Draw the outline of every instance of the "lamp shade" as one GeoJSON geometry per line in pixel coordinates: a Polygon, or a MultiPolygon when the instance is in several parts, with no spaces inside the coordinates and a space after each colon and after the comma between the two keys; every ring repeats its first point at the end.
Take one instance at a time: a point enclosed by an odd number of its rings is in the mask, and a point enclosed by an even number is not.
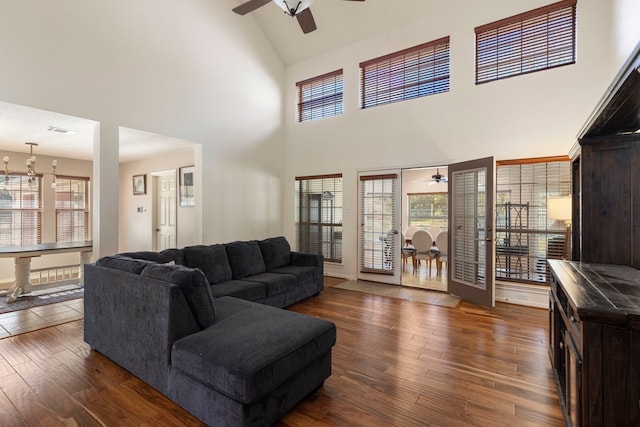
{"type": "Polygon", "coordinates": [[[273,0],[276,4],[288,14],[294,16],[300,13],[304,10],[310,7],[313,0],[273,0]]]}
{"type": "Polygon", "coordinates": [[[567,221],[571,219],[571,213],[572,201],[570,196],[565,197],[548,198],[547,205],[547,219],[560,220],[567,221]]]}

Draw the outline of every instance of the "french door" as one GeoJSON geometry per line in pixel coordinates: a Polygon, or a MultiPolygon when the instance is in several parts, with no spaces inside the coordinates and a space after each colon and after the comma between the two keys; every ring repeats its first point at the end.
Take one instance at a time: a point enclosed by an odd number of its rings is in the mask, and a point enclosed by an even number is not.
{"type": "Polygon", "coordinates": [[[401,251],[400,214],[399,209],[401,205],[400,182],[400,170],[389,170],[359,174],[359,217],[360,225],[358,233],[359,259],[358,279],[399,285],[401,281],[401,251]]]}
{"type": "Polygon", "coordinates": [[[449,199],[449,221],[450,227],[449,240],[448,287],[448,292],[476,304],[491,307],[495,306],[494,280],[495,276],[494,263],[495,258],[494,241],[494,158],[487,158],[449,165],[449,179],[448,183],[449,199]]]}

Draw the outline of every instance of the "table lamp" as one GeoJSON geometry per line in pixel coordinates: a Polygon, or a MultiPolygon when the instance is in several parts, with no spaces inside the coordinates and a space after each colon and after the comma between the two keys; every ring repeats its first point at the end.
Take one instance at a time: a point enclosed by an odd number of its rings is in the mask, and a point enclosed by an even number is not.
{"type": "Polygon", "coordinates": [[[547,203],[547,218],[554,220],[561,220],[565,222],[566,229],[565,232],[565,242],[564,259],[570,259],[570,244],[572,204],[571,196],[567,196],[563,197],[548,198],[547,203]]]}

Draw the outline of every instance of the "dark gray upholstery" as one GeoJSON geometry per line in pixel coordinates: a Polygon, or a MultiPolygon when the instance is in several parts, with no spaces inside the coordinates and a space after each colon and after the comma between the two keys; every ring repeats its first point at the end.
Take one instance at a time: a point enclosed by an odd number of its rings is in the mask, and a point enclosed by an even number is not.
{"type": "Polygon", "coordinates": [[[151,261],[158,263],[168,263],[173,262],[176,264],[184,264],[184,258],[183,260],[182,250],[174,248],[172,249],[167,249],[160,252],[148,251],[128,252],[118,254],[121,256],[137,259],[141,259],[151,261]]]}
{"type": "Polygon", "coordinates": [[[292,253],[285,238],[273,238],[263,241],[235,242],[224,245],[201,245],[155,253],[143,252],[101,258],[94,264],[85,264],[84,339],[92,348],[102,353],[170,398],[209,425],[224,426],[267,426],[272,424],[331,375],[331,349],[335,342],[335,326],[329,322],[273,307],[286,307],[320,292],[323,286],[323,261],[321,255],[292,253]]]}
{"type": "Polygon", "coordinates": [[[228,281],[232,279],[232,273],[225,248],[221,245],[211,245],[209,246],[201,245],[189,246],[183,249],[184,259],[185,266],[202,269],[210,284],[215,284],[228,281]]]}
{"type": "MultiPolygon", "coordinates": [[[[172,363],[178,370],[195,379],[238,401],[250,403],[260,399],[315,360],[318,356],[318,352],[325,352],[335,344],[335,328],[332,323],[293,312],[285,311],[269,306],[252,304],[245,301],[240,301],[239,308],[230,316],[218,320],[214,326],[176,341],[172,353],[172,363]]],[[[216,299],[216,305],[225,303],[230,297],[216,299]]]]}
{"type": "Polygon", "coordinates": [[[277,268],[289,265],[291,256],[291,248],[285,237],[275,237],[267,239],[258,242],[264,261],[267,272],[277,268]]]}
{"type": "Polygon", "coordinates": [[[233,279],[242,279],[253,275],[262,273],[266,271],[266,267],[264,261],[258,242],[254,241],[238,241],[236,242],[228,243],[224,245],[226,249],[229,261],[233,274],[233,279]]]}
{"type": "Polygon", "coordinates": [[[206,278],[201,270],[179,265],[157,264],[149,264],[141,271],[141,276],[170,282],[178,285],[184,296],[201,329],[204,329],[213,324],[215,320],[215,314],[213,306],[213,298],[209,284],[206,278]]]}
{"type": "Polygon", "coordinates": [[[128,272],[135,274],[140,274],[143,269],[148,265],[156,263],[152,261],[148,261],[144,259],[137,259],[120,255],[115,255],[113,256],[109,256],[98,259],[96,263],[99,265],[116,269],[128,272]]]}
{"type": "Polygon", "coordinates": [[[230,296],[250,301],[262,303],[264,302],[266,295],[266,287],[261,283],[242,280],[230,280],[230,281],[210,286],[212,295],[215,297],[230,296]]]}

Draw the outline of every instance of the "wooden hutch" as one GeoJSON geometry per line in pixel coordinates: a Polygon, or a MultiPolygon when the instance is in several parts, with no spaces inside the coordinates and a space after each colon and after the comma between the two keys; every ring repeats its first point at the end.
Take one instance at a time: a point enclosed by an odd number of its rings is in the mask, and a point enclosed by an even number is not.
{"type": "Polygon", "coordinates": [[[640,161],[640,43],[634,52],[609,88],[578,136],[578,143],[572,150],[572,261],[550,260],[551,278],[550,307],[550,357],[556,376],[561,405],[567,426],[640,426],[640,161]]]}

